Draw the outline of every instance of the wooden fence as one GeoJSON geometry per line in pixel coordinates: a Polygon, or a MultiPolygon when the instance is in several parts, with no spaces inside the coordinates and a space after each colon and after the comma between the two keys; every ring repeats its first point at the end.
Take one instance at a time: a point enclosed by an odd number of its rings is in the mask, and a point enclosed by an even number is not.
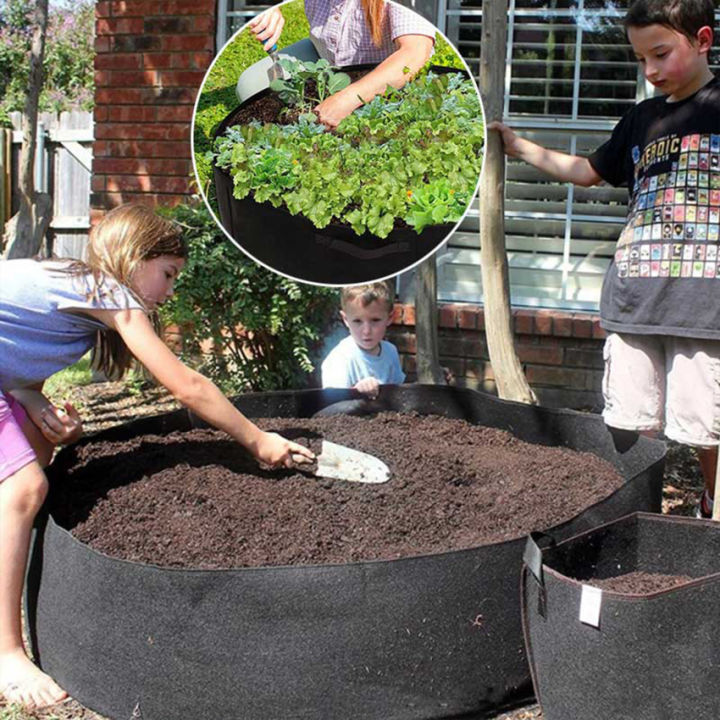
{"type": "MultiPolygon", "coordinates": [[[[61,257],[81,257],[85,247],[90,226],[90,204],[93,125],[92,112],[72,111],[59,114],[41,113],[39,120],[35,173],[36,188],[53,196],[53,216],[43,254],[61,257]]],[[[17,209],[18,202],[17,193],[19,159],[21,143],[21,113],[12,113],[13,131],[3,131],[0,142],[0,230],[17,209]]]]}

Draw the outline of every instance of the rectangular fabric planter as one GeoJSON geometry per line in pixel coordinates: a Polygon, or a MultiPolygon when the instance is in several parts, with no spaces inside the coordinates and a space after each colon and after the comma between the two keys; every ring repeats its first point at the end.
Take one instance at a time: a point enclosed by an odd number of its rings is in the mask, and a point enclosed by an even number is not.
{"type": "Polygon", "coordinates": [[[546,720],[592,719],[597,720],[713,720],[719,716],[720,698],[720,524],[688,518],[636,513],[554,545],[536,534],[528,540],[522,577],[523,626],[534,686],[546,720]],[[644,595],[583,588],[588,582],[637,572],[685,577],[678,585],[644,595]]]}

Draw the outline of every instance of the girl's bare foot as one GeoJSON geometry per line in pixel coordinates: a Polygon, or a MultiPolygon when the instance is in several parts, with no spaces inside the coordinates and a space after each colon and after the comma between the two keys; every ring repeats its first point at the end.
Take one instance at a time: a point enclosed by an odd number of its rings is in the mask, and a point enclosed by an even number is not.
{"type": "Polygon", "coordinates": [[[67,698],[67,693],[55,683],[53,679],[38,668],[21,650],[0,656],[0,694],[4,697],[6,704],[18,704],[30,709],[46,707],[53,705],[67,698]]]}

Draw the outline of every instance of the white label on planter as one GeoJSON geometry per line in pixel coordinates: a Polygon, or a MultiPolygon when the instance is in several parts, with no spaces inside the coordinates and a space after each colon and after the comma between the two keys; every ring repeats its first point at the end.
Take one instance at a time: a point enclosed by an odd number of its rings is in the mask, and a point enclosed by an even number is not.
{"type": "Polygon", "coordinates": [[[600,616],[602,600],[602,589],[587,585],[582,585],[582,589],[579,618],[581,622],[597,628],[600,624],[600,616]]]}

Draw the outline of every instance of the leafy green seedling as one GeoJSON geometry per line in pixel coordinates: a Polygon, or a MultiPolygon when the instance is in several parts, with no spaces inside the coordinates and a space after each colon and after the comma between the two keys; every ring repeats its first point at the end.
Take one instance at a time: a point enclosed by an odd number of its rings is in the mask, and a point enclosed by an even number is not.
{"type": "Polygon", "coordinates": [[[294,58],[281,58],[279,63],[289,77],[275,79],[270,84],[270,89],[278,94],[282,102],[289,106],[307,110],[348,86],[350,82],[350,78],[345,72],[336,72],[337,68],[331,66],[327,60],[321,59],[316,62],[303,62],[294,58]],[[307,85],[310,80],[315,82],[316,96],[307,96],[307,85]]]}

